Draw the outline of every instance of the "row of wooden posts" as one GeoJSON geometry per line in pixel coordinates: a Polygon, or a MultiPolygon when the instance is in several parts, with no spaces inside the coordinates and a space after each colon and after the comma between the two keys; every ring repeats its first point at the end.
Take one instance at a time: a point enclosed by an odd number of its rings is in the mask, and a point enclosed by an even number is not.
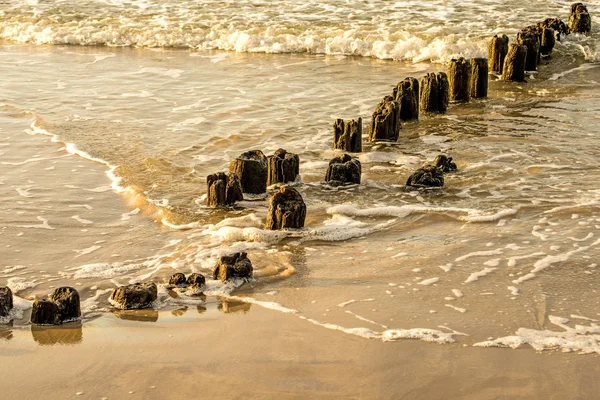
{"type": "MultiPolygon", "coordinates": [[[[591,30],[591,19],[586,7],[581,2],[571,5],[571,12],[568,25],[556,18],[550,18],[520,30],[514,42],[509,44],[509,38],[505,35],[495,35],[489,43],[488,58],[452,59],[446,72],[428,73],[419,82],[416,78],[408,77],[394,87],[392,94],[384,97],[373,112],[368,138],[371,142],[385,141],[394,142],[398,140],[402,122],[419,120],[419,113],[446,113],[449,103],[462,103],[475,99],[487,97],[489,71],[499,75],[503,81],[525,82],[526,71],[535,71],[542,55],[546,56],[551,53],[557,40],[571,32],[586,33],[591,30]]],[[[279,148],[273,155],[267,157],[259,150],[248,151],[231,161],[228,174],[220,173],[207,176],[208,193],[207,202],[210,207],[233,206],[235,202],[243,200],[243,193],[263,195],[271,184],[295,182],[299,175],[299,156],[279,148]]],[[[266,224],[266,229],[299,228],[303,226],[306,208],[300,194],[292,187],[284,186],[272,197],[266,224]]],[[[362,152],[362,117],[355,120],[336,120],[333,125],[333,148],[353,153],[362,152]]],[[[324,179],[331,184],[359,184],[361,177],[361,163],[347,153],[331,159],[324,179]]],[[[451,158],[441,154],[433,163],[417,170],[407,181],[407,186],[427,186],[440,187],[444,185],[443,173],[457,169],[451,158]]]]}
{"type": "MultiPolygon", "coordinates": [[[[450,61],[447,73],[428,74],[420,81],[409,76],[395,87],[391,96],[386,96],[373,113],[369,141],[397,141],[402,121],[418,120],[420,113],[445,113],[450,102],[466,102],[473,98],[487,97],[488,71],[500,74],[506,81],[525,81],[525,70],[536,70],[541,55],[548,55],[561,35],[571,32],[585,33],[591,30],[591,19],[586,7],[581,3],[572,4],[568,26],[558,19],[549,19],[520,31],[515,42],[510,44],[506,35],[494,36],[489,45],[489,58],[459,59],[450,61]]],[[[273,155],[267,157],[259,150],[248,151],[231,161],[228,175],[221,172],[207,176],[207,204],[212,207],[232,206],[243,199],[243,194],[265,194],[269,185],[294,182],[299,178],[299,156],[279,148],[273,155]]],[[[37,300],[33,304],[31,324],[56,325],[81,319],[79,293],[72,287],[57,288],[47,299],[37,300]]],[[[284,184],[271,198],[266,224],[266,229],[303,228],[306,216],[306,206],[299,192],[284,184]]],[[[114,289],[110,297],[111,302],[116,308],[131,309],[152,307],[157,298],[157,288],[155,283],[137,283],[114,289]]],[[[417,170],[407,181],[408,186],[444,186],[443,174],[457,169],[451,157],[440,155],[432,163],[417,170]]],[[[361,177],[361,163],[348,154],[341,154],[330,161],[325,180],[333,184],[359,184],[361,177]]],[[[347,121],[335,120],[333,148],[351,152],[362,152],[362,119],[347,121]]],[[[225,281],[235,278],[251,278],[253,267],[245,252],[219,258],[213,273],[213,278],[225,281]]],[[[204,275],[195,273],[186,278],[183,273],[176,273],[169,280],[170,287],[186,288],[194,294],[201,294],[205,281],[204,275]]],[[[13,307],[13,294],[9,287],[0,287],[0,318],[10,317],[13,307]]]]}

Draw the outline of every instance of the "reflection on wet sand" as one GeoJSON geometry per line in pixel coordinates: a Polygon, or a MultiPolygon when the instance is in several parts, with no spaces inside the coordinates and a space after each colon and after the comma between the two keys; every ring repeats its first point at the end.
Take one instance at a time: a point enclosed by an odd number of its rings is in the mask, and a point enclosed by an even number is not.
{"type": "Polygon", "coordinates": [[[123,320],[127,320],[145,322],[156,322],[159,317],[158,311],[150,308],[149,309],[133,310],[113,310],[112,313],[117,317],[123,320]]]}
{"type": "Polygon", "coordinates": [[[224,313],[236,313],[241,312],[246,313],[251,309],[251,304],[243,302],[228,300],[230,299],[219,298],[218,303],[218,309],[224,313]]]}
{"type": "Polygon", "coordinates": [[[83,339],[82,326],[81,322],[77,322],[73,323],[70,323],[59,326],[32,326],[31,330],[34,341],[41,345],[72,345],[81,343],[83,339]]]}
{"type": "Polygon", "coordinates": [[[184,307],[179,309],[173,310],[171,311],[172,315],[177,317],[182,316],[187,312],[188,308],[189,307],[184,307]]]}
{"type": "Polygon", "coordinates": [[[205,313],[207,310],[207,308],[206,307],[202,305],[198,305],[197,308],[198,313],[201,314],[205,313]]]}
{"type": "Polygon", "coordinates": [[[13,339],[12,324],[12,320],[9,324],[0,326],[0,339],[9,340],[13,339]]]}

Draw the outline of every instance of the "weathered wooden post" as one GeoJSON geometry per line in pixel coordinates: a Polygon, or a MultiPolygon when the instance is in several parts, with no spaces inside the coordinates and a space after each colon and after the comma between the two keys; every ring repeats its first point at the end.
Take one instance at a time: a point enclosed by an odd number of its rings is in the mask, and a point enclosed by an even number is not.
{"type": "Polygon", "coordinates": [[[449,84],[447,75],[443,71],[437,74],[433,73],[429,73],[422,78],[421,83],[420,107],[422,112],[446,113],[449,101],[449,84]]]}
{"type": "Polygon", "coordinates": [[[396,101],[400,102],[400,117],[401,121],[407,121],[418,120],[419,116],[419,84],[418,80],[412,77],[407,77],[394,88],[393,95],[396,101]]]}
{"type": "Polygon", "coordinates": [[[383,100],[377,106],[372,116],[371,127],[369,134],[369,140],[373,142],[376,141],[397,141],[401,129],[400,116],[400,103],[394,100],[393,96],[385,96],[383,100]]]}
{"type": "Polygon", "coordinates": [[[335,121],[333,126],[334,130],[334,135],[333,148],[351,152],[362,152],[362,118],[358,117],[358,121],[352,120],[346,122],[342,119],[338,119],[335,121]]]}
{"type": "Polygon", "coordinates": [[[578,33],[589,33],[591,30],[591,16],[590,16],[586,6],[582,3],[576,3],[571,6],[569,19],[568,24],[569,29],[573,32],[578,33]]]}
{"type": "Polygon", "coordinates": [[[224,256],[220,257],[213,271],[213,279],[224,281],[228,281],[234,278],[247,279],[252,278],[253,270],[253,266],[246,253],[244,252],[240,252],[232,255],[224,256]]]}
{"type": "Polygon", "coordinates": [[[526,46],[526,52],[525,71],[537,71],[537,65],[540,60],[540,54],[539,49],[540,45],[540,41],[536,33],[528,29],[523,29],[518,33],[517,38],[517,43],[526,46]]]}
{"type": "Polygon", "coordinates": [[[34,301],[31,314],[30,321],[32,324],[41,325],[60,325],[59,310],[57,304],[49,300],[42,299],[34,301]]]}
{"type": "Polygon", "coordinates": [[[448,67],[448,75],[450,91],[449,96],[450,102],[469,102],[470,97],[471,63],[466,59],[462,57],[460,58],[451,60],[448,67]]]}
{"type": "Polygon", "coordinates": [[[58,287],[48,298],[58,306],[59,318],[61,322],[68,322],[77,320],[81,318],[80,299],[79,294],[76,289],[69,287],[58,287]]]}
{"type": "Polygon", "coordinates": [[[0,317],[8,317],[13,307],[13,295],[11,289],[8,287],[0,287],[0,317]]]}
{"type": "Polygon", "coordinates": [[[554,29],[547,27],[543,26],[542,24],[538,24],[538,28],[541,32],[540,43],[540,53],[543,55],[549,55],[552,51],[554,47],[556,42],[554,29]]]}
{"type": "Polygon", "coordinates": [[[243,200],[242,188],[239,178],[234,174],[226,174],[221,172],[207,176],[207,185],[208,189],[207,202],[209,207],[216,207],[231,206],[235,204],[235,202],[243,200]]]}
{"type": "Polygon", "coordinates": [[[453,157],[448,157],[443,154],[441,154],[437,156],[436,157],[432,163],[432,165],[440,169],[445,173],[454,171],[458,170],[456,165],[453,161],[453,157]]]}
{"type": "Polygon", "coordinates": [[[474,58],[470,60],[471,67],[470,94],[471,98],[483,98],[487,97],[488,87],[488,59],[484,58],[474,58]]]}
{"type": "Polygon", "coordinates": [[[281,183],[294,182],[297,178],[299,174],[299,156],[296,154],[290,153],[283,149],[278,149],[273,155],[267,157],[268,169],[267,187],[276,183],[281,183]]]}
{"type": "Polygon", "coordinates": [[[229,172],[235,174],[239,178],[242,188],[243,193],[258,194],[262,194],[266,192],[268,172],[267,159],[261,150],[253,150],[244,153],[230,162],[229,172]]]}
{"type": "Polygon", "coordinates": [[[561,35],[566,35],[570,34],[568,26],[564,22],[557,18],[548,18],[539,24],[552,29],[555,30],[556,40],[561,41],[561,35]]]}
{"type": "Polygon", "coordinates": [[[522,44],[514,43],[509,44],[509,50],[505,59],[503,70],[502,79],[508,81],[525,82],[525,62],[527,54],[527,46],[522,44]]]}
{"type": "Polygon", "coordinates": [[[282,186],[277,193],[274,194],[270,201],[270,206],[267,215],[265,228],[271,230],[276,230],[288,228],[303,228],[306,215],[306,205],[298,191],[288,186],[282,186]]]}
{"type": "Polygon", "coordinates": [[[444,183],[444,178],[442,169],[436,167],[430,164],[428,164],[416,170],[408,179],[405,186],[422,187],[443,187],[444,183]]]}
{"type": "Polygon", "coordinates": [[[360,184],[361,178],[361,164],[359,160],[353,158],[347,154],[343,154],[343,155],[333,158],[329,163],[328,169],[327,169],[325,181],[326,181],[333,185],[354,184],[360,184]]]}
{"type": "Polygon", "coordinates": [[[491,40],[488,47],[489,69],[491,71],[502,75],[503,70],[503,66],[504,62],[508,49],[509,38],[504,34],[499,36],[495,35],[491,40]]]}
{"type": "Polygon", "coordinates": [[[114,289],[108,301],[115,307],[126,310],[133,309],[142,309],[151,307],[153,302],[157,299],[157,287],[155,283],[136,283],[125,286],[121,286],[114,289]]]}

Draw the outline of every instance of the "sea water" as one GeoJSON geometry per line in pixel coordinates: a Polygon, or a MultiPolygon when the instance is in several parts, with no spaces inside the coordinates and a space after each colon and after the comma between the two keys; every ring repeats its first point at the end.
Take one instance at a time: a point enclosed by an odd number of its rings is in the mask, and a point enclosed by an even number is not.
{"type": "Polygon", "coordinates": [[[591,35],[568,35],[523,83],[504,83],[491,74],[489,98],[451,106],[446,115],[422,116],[419,122],[404,123],[398,143],[363,143],[361,185],[335,188],[323,183],[328,161],[339,153],[331,149],[333,120],[362,118],[366,129],[375,106],[402,79],[445,70],[444,62],[456,56],[486,56],[488,38],[501,32],[513,37],[519,29],[550,16],[568,20],[569,1],[500,2],[438,1],[424,2],[347,1],[190,1],[7,1],[0,6],[0,255],[0,285],[9,285],[18,298],[13,325],[26,327],[30,300],[44,297],[57,286],[73,286],[82,294],[84,318],[109,312],[108,297],[113,286],[142,281],[164,283],[173,272],[201,272],[209,278],[204,298],[161,290],[156,308],[167,309],[218,302],[220,310],[236,311],[232,304],[267,308],[320,327],[375,340],[392,341],[414,338],[435,342],[487,346],[550,348],[598,353],[600,222],[599,119],[598,4],[588,3],[594,21],[591,35]],[[270,232],[263,227],[268,207],[266,198],[249,198],[232,210],[216,210],[206,207],[206,175],[227,170],[229,161],[246,150],[259,149],[270,155],[280,147],[300,155],[301,180],[295,184],[308,206],[305,229],[270,232]],[[445,175],[445,188],[433,191],[407,190],[404,184],[412,171],[442,152],[455,158],[459,172],[445,175]],[[224,284],[209,279],[218,256],[246,250],[255,267],[254,281],[224,284]]]}

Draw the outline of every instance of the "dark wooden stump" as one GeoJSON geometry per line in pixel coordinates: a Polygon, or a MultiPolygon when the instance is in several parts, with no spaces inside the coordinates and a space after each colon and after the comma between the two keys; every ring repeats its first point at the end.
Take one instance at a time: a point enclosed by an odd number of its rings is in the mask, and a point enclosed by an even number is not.
{"type": "Polygon", "coordinates": [[[217,263],[213,272],[213,279],[217,280],[226,281],[236,278],[248,279],[252,277],[253,267],[245,252],[241,252],[226,256],[222,256],[217,263]]]}
{"type": "Polygon", "coordinates": [[[186,278],[184,274],[180,272],[177,272],[170,277],[169,281],[169,285],[174,286],[186,286],[187,284],[186,278]]]}
{"type": "Polygon", "coordinates": [[[525,61],[527,54],[527,46],[516,43],[511,43],[504,63],[502,79],[508,81],[525,82],[525,61]]]}
{"type": "Polygon", "coordinates": [[[273,196],[270,201],[270,205],[267,216],[265,228],[271,230],[276,230],[288,228],[303,228],[306,215],[306,205],[298,191],[288,186],[283,186],[273,196]]]}
{"type": "Polygon", "coordinates": [[[261,150],[253,150],[244,153],[230,162],[229,172],[237,175],[240,181],[243,193],[256,194],[261,194],[266,193],[268,170],[267,159],[261,150]]]}
{"type": "Polygon", "coordinates": [[[13,295],[11,289],[8,287],[0,287],[0,317],[5,317],[9,316],[9,314],[13,307],[13,295]]]}
{"type": "Polygon", "coordinates": [[[440,114],[446,113],[449,101],[449,84],[447,75],[443,72],[437,74],[433,73],[429,73],[422,78],[421,83],[421,87],[420,106],[421,112],[442,113],[440,114]]]}
{"type": "Polygon", "coordinates": [[[333,124],[334,132],[333,148],[351,152],[362,152],[362,118],[358,117],[358,121],[352,120],[346,122],[342,119],[337,119],[333,124]]]}
{"type": "Polygon", "coordinates": [[[133,309],[142,309],[151,307],[153,302],[157,299],[157,287],[155,283],[137,283],[129,285],[115,288],[111,294],[110,301],[115,307],[126,310],[133,309]]]}
{"type": "Polygon", "coordinates": [[[360,184],[361,178],[361,164],[359,160],[353,158],[347,154],[343,154],[343,155],[336,157],[329,162],[325,180],[326,181],[333,185],[354,184],[360,184]]]}
{"type": "Polygon", "coordinates": [[[568,26],[561,20],[557,18],[548,18],[541,22],[540,24],[546,27],[554,30],[556,36],[556,40],[561,41],[561,35],[568,35],[570,32],[568,26]]]}
{"type": "Polygon", "coordinates": [[[487,97],[488,87],[488,59],[484,58],[474,58],[470,60],[471,67],[470,96],[473,98],[483,98],[487,97]]]}
{"type": "Polygon", "coordinates": [[[69,322],[81,319],[80,298],[79,293],[73,287],[59,287],[50,295],[49,299],[57,305],[59,312],[59,317],[61,322],[69,322]]]}
{"type": "Polygon", "coordinates": [[[504,34],[499,36],[495,35],[491,40],[489,44],[488,50],[489,66],[489,70],[502,75],[504,62],[508,49],[509,38],[504,34]]]}
{"type": "Polygon", "coordinates": [[[442,170],[432,165],[426,165],[414,172],[408,179],[405,186],[420,187],[443,187],[444,183],[444,179],[442,170]]]}
{"type": "Polygon", "coordinates": [[[400,116],[400,103],[394,100],[393,96],[386,96],[377,106],[372,116],[371,127],[369,134],[369,140],[373,142],[376,141],[397,141],[401,129],[400,116]]]}
{"type": "Polygon", "coordinates": [[[543,26],[542,24],[538,24],[538,28],[541,32],[540,39],[540,51],[541,55],[547,55],[551,54],[556,42],[556,35],[554,29],[547,27],[543,26]]]}
{"type": "Polygon", "coordinates": [[[206,284],[205,283],[205,277],[201,274],[197,273],[193,273],[188,276],[187,280],[187,284],[191,286],[196,286],[200,288],[201,287],[206,284]]]}
{"type": "Polygon", "coordinates": [[[458,170],[456,165],[453,161],[452,157],[448,157],[445,155],[441,154],[436,157],[433,162],[432,165],[440,169],[445,173],[454,171],[458,170]]]}
{"type": "Polygon", "coordinates": [[[538,36],[535,32],[527,28],[520,31],[517,36],[517,43],[526,46],[526,50],[525,71],[537,71],[537,65],[540,60],[540,41],[538,36]]]}
{"type": "Polygon", "coordinates": [[[283,149],[278,149],[273,155],[267,157],[268,173],[267,186],[268,186],[278,183],[294,182],[297,178],[299,174],[299,157],[297,154],[289,153],[283,149]]]}
{"type": "Polygon", "coordinates": [[[217,207],[230,206],[234,205],[236,201],[242,201],[243,197],[241,184],[237,175],[231,174],[226,174],[221,172],[207,176],[207,183],[208,189],[207,202],[210,207],[217,207]]]}
{"type": "Polygon", "coordinates": [[[411,77],[407,77],[394,88],[393,92],[393,96],[400,104],[400,117],[401,121],[407,121],[418,120],[419,116],[419,83],[417,79],[411,77]]]}
{"type": "Polygon", "coordinates": [[[576,3],[571,6],[569,19],[568,24],[570,31],[576,33],[589,33],[591,30],[591,25],[592,21],[586,6],[582,3],[576,3]]]}
{"type": "Polygon", "coordinates": [[[38,325],[61,325],[59,309],[57,305],[53,302],[49,300],[36,300],[33,304],[31,315],[31,323],[38,325]]]}
{"type": "Polygon", "coordinates": [[[470,100],[471,72],[471,65],[468,59],[462,58],[451,60],[448,67],[448,75],[450,91],[449,94],[449,98],[450,102],[467,102],[470,100]]]}

